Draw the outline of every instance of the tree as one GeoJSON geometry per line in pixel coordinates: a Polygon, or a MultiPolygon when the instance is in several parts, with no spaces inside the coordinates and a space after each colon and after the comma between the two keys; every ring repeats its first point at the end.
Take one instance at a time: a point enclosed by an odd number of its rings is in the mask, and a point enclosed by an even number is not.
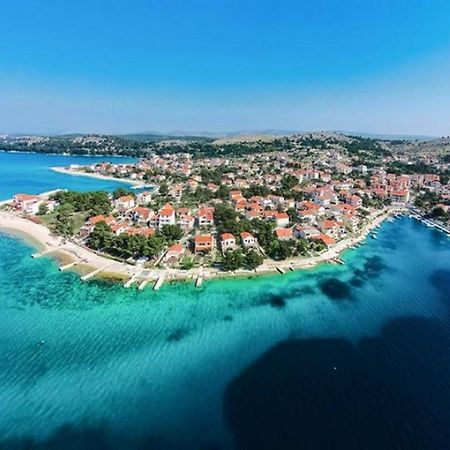
{"type": "Polygon", "coordinates": [[[254,230],[259,243],[259,244],[265,248],[267,246],[274,240],[273,231],[273,225],[260,219],[256,219],[252,221],[253,229],[254,230]]]}
{"type": "Polygon", "coordinates": [[[219,204],[215,206],[214,215],[214,221],[219,233],[230,232],[228,233],[239,234],[240,231],[240,227],[236,220],[237,214],[234,209],[227,205],[223,204],[219,204]]]}
{"type": "Polygon", "coordinates": [[[121,187],[120,187],[113,191],[113,198],[116,199],[120,197],[130,195],[134,197],[135,199],[135,195],[134,192],[128,189],[121,187]]]}
{"type": "Polygon", "coordinates": [[[298,239],[296,242],[296,250],[297,254],[304,256],[306,256],[308,255],[309,245],[307,240],[305,239],[298,239]]]}
{"type": "Polygon", "coordinates": [[[252,249],[251,249],[246,252],[245,257],[245,265],[248,269],[253,270],[255,269],[262,264],[264,259],[263,258],[261,254],[252,249]]]}
{"type": "Polygon", "coordinates": [[[71,216],[74,211],[72,204],[66,204],[58,207],[56,211],[56,231],[61,235],[67,237],[73,235],[74,231],[74,225],[73,220],[71,216]]]}
{"type": "Polygon", "coordinates": [[[267,253],[272,259],[277,260],[284,260],[292,255],[292,244],[285,241],[274,240],[268,245],[267,253]]]}
{"type": "Polygon", "coordinates": [[[158,191],[161,196],[167,196],[169,191],[169,187],[168,187],[167,183],[164,182],[160,184],[159,189],[158,191]]]}
{"type": "Polygon", "coordinates": [[[171,225],[167,224],[169,225],[163,225],[162,229],[161,230],[161,234],[170,242],[178,241],[182,238],[183,234],[183,232],[180,226],[178,225],[171,225]]]}
{"type": "Polygon", "coordinates": [[[299,215],[296,209],[294,208],[289,208],[287,211],[287,213],[289,216],[291,222],[295,223],[299,221],[299,215]]]}
{"type": "Polygon", "coordinates": [[[114,235],[110,227],[103,221],[97,223],[92,231],[89,236],[89,245],[94,249],[101,250],[99,249],[110,248],[114,238],[114,235]]]}
{"type": "Polygon", "coordinates": [[[48,208],[46,204],[45,203],[41,203],[39,206],[38,210],[37,215],[42,216],[47,214],[48,212],[48,208]]]}
{"type": "Polygon", "coordinates": [[[227,251],[224,256],[223,259],[223,269],[226,271],[233,271],[238,269],[243,266],[244,262],[244,255],[243,255],[241,250],[237,249],[238,250],[231,251],[227,251]]]}

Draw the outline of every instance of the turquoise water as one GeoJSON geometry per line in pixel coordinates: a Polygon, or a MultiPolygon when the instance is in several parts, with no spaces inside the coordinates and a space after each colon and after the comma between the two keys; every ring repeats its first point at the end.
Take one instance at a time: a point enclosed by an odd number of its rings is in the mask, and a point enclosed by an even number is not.
{"type": "Polygon", "coordinates": [[[65,188],[74,190],[85,191],[99,189],[111,191],[120,186],[125,186],[120,182],[99,180],[83,177],[68,176],[53,171],[49,168],[57,166],[66,166],[70,164],[91,164],[96,162],[109,161],[121,163],[132,162],[133,158],[96,157],[51,155],[20,153],[12,153],[0,152],[0,200],[9,199],[16,193],[25,191],[28,193],[39,193],[49,191],[58,188],[65,188]]]}
{"type": "Polygon", "coordinates": [[[5,448],[225,449],[230,448],[447,448],[449,434],[450,364],[449,314],[450,300],[450,238],[407,218],[384,224],[376,241],[369,239],[363,247],[345,252],[346,266],[322,266],[313,270],[250,280],[230,280],[207,282],[202,289],[195,289],[191,283],[164,286],[160,291],[127,289],[99,282],[83,283],[73,273],[60,274],[52,259],[31,260],[31,248],[14,237],[0,236],[0,432],[5,448]]]}
{"type": "MultiPolygon", "coordinates": [[[[31,259],[32,248],[17,238],[0,233],[0,449],[171,449],[347,449],[449,449],[450,428],[450,238],[415,221],[404,218],[383,225],[376,240],[368,239],[363,247],[344,253],[345,266],[323,265],[312,270],[254,279],[211,281],[198,290],[190,282],[164,286],[159,292],[144,291],[98,282],[82,283],[74,273],[60,273],[51,258],[31,259]]],[[[85,162],[85,158],[0,153],[0,198],[6,198],[16,191],[39,192],[59,187],[88,189],[114,187],[106,183],[48,172],[48,166],[85,162]]]]}

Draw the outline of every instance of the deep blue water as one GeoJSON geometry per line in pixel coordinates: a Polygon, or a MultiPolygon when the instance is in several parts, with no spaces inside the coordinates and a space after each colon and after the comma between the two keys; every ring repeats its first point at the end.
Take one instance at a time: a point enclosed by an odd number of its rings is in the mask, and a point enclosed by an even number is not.
{"type": "Polygon", "coordinates": [[[383,225],[376,240],[368,239],[363,247],[344,253],[345,266],[323,265],[312,270],[254,279],[206,282],[200,290],[189,283],[164,286],[160,291],[128,289],[99,282],[82,283],[75,274],[58,272],[56,264],[50,258],[30,259],[33,249],[16,238],[0,234],[0,449],[235,449],[244,450],[263,449],[450,449],[450,238],[411,219],[404,218],[383,225]]]}
{"type": "Polygon", "coordinates": [[[99,189],[111,191],[120,186],[124,186],[124,183],[111,181],[98,180],[85,177],[68,176],[50,170],[51,167],[60,166],[66,166],[70,164],[91,164],[95,162],[110,161],[121,163],[132,162],[133,158],[96,157],[51,155],[27,153],[12,153],[0,152],[0,200],[9,199],[16,193],[26,191],[26,193],[39,193],[49,191],[58,188],[65,188],[74,190],[85,191],[99,189]]]}

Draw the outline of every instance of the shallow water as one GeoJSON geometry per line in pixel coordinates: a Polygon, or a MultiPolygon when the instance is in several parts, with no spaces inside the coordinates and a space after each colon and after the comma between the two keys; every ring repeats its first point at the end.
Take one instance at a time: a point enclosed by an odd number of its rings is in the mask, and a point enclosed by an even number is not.
{"type": "Polygon", "coordinates": [[[450,238],[408,218],[383,225],[376,240],[368,239],[363,247],[344,253],[345,266],[324,265],[311,270],[255,279],[206,282],[200,290],[189,283],[163,286],[160,291],[128,289],[99,282],[81,283],[75,274],[59,273],[52,259],[31,260],[32,249],[14,237],[0,236],[0,448],[237,449],[391,449],[445,449],[450,441],[450,238]]]}
{"type": "Polygon", "coordinates": [[[127,184],[119,182],[66,175],[52,171],[50,167],[65,166],[72,164],[92,164],[98,162],[108,161],[122,163],[134,161],[132,158],[104,157],[71,156],[21,153],[12,153],[0,152],[0,200],[10,199],[15,193],[23,192],[35,194],[45,192],[59,188],[63,188],[81,191],[98,190],[105,190],[110,191],[127,184]]]}
{"type": "MultiPolygon", "coordinates": [[[[206,282],[200,290],[189,283],[166,285],[158,292],[127,290],[117,285],[96,282],[82,283],[75,274],[58,272],[55,262],[48,258],[31,260],[32,248],[16,238],[0,233],[0,449],[352,449],[446,449],[450,440],[450,238],[407,218],[384,224],[376,240],[368,239],[363,247],[344,253],[345,266],[323,265],[312,270],[254,279],[206,282]]],[[[120,184],[50,172],[50,166],[92,162],[94,158],[0,153],[0,198],[7,198],[16,192],[41,192],[60,187],[75,189],[113,189],[120,184]]]]}

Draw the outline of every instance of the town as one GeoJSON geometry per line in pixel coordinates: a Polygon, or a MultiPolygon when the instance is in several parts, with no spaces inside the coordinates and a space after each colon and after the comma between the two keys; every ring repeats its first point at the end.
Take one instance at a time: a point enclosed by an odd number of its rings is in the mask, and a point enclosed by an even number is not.
{"type": "Polygon", "coordinates": [[[316,256],[344,241],[348,242],[364,233],[374,220],[389,211],[407,208],[434,218],[443,228],[449,224],[450,185],[448,179],[449,164],[448,156],[431,156],[403,151],[392,152],[392,145],[375,140],[317,133],[279,139],[270,146],[262,142],[241,143],[238,151],[231,152],[227,145],[222,157],[219,150],[212,156],[192,151],[188,145],[178,152],[165,145],[135,163],[114,164],[105,162],[84,166],[73,165],[63,169],[66,173],[113,178],[152,187],[137,189],[120,188],[112,193],[77,193],[61,191],[44,195],[16,194],[7,207],[49,227],[52,231],[85,247],[131,264],[141,264],[147,267],[169,267],[187,270],[197,267],[215,267],[222,271],[255,270],[261,265],[277,267],[277,262],[316,256]],[[440,173],[425,171],[429,167],[439,168],[440,173]]]}

